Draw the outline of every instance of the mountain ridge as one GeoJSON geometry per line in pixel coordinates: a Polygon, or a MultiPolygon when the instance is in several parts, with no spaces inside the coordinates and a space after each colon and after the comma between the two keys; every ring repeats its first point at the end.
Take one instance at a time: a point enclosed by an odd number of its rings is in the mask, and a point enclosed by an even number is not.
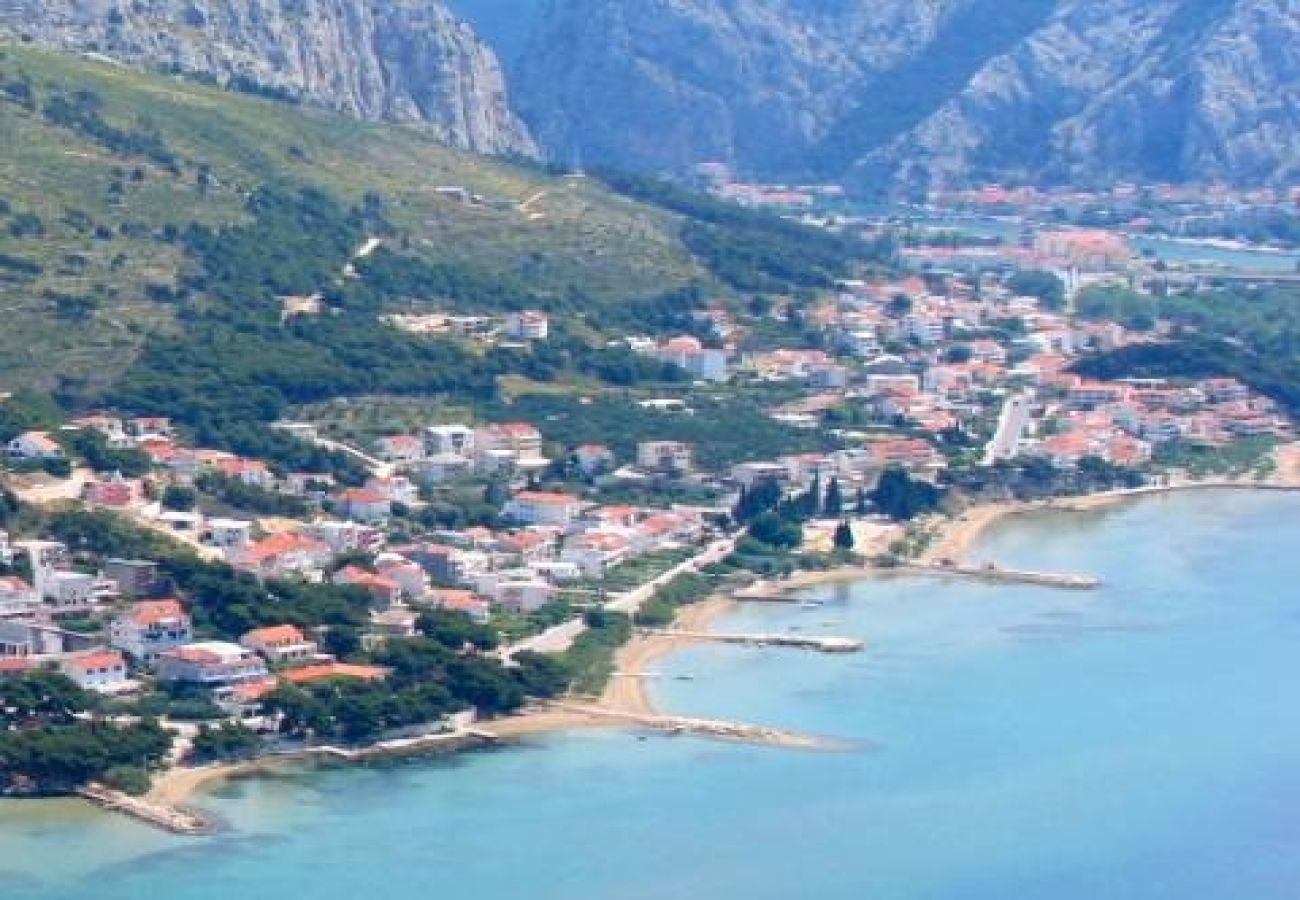
{"type": "Polygon", "coordinates": [[[126,62],[200,78],[283,99],[301,100],[368,119],[424,123],[449,144],[469,151],[534,156],[538,148],[509,105],[503,73],[493,51],[475,36],[473,29],[438,0],[157,0],[123,5],[112,0],[6,0],[0,4],[0,34],[59,49],[92,53],[126,62]]]}

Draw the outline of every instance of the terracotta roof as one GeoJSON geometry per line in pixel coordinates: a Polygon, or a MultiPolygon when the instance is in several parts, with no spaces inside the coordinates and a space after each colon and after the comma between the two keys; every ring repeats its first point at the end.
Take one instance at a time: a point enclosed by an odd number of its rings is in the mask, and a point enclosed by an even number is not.
{"type": "Polygon", "coordinates": [[[387,677],[389,671],[383,668],[334,662],[325,664],[307,666],[287,671],[282,675],[283,679],[296,685],[335,678],[350,678],[369,681],[381,680],[387,677]]]}
{"type": "Polygon", "coordinates": [[[95,669],[125,667],[125,660],[120,652],[109,650],[93,651],[64,661],[66,666],[84,671],[95,669]]]}
{"type": "Polygon", "coordinates": [[[287,644],[299,644],[305,642],[305,635],[298,627],[286,624],[255,629],[244,635],[244,641],[249,642],[257,642],[268,645],[287,644]]]}
{"type": "Polygon", "coordinates": [[[519,502],[540,505],[576,505],[580,503],[578,498],[569,494],[532,491],[525,491],[516,495],[514,499],[519,502]]]}
{"type": "Polygon", "coordinates": [[[129,614],[130,620],[138,626],[148,626],[185,618],[185,611],[180,601],[173,599],[161,600],[143,601],[134,605],[129,614]]]}

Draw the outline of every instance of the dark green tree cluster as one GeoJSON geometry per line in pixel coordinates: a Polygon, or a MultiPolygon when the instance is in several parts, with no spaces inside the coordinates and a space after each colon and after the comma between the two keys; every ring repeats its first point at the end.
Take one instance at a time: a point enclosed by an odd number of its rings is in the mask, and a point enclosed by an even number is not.
{"type": "Polygon", "coordinates": [[[192,741],[189,756],[190,762],[198,764],[247,758],[255,755],[261,747],[261,739],[255,732],[238,723],[226,721],[214,726],[200,723],[192,741]]]}
{"type": "Polygon", "coordinates": [[[871,503],[879,513],[897,521],[909,521],[917,517],[937,510],[943,498],[941,489],[926,481],[914,478],[904,469],[890,466],[881,476],[876,487],[870,494],[871,503]]]}
{"type": "Polygon", "coordinates": [[[682,239],[715,275],[739,289],[773,293],[788,293],[800,288],[829,288],[839,279],[850,276],[863,262],[878,256],[877,248],[852,238],[805,226],[771,213],[746,209],[738,205],[690,192],[652,177],[603,171],[597,176],[614,190],[641,201],[662,207],[685,217],[682,227],[682,239]]]}
{"type": "Polygon", "coordinates": [[[1060,277],[1051,272],[1036,270],[1020,270],[1013,274],[1007,283],[1007,288],[1016,295],[1036,298],[1044,308],[1051,310],[1063,309],[1066,302],[1066,287],[1060,277]]]}

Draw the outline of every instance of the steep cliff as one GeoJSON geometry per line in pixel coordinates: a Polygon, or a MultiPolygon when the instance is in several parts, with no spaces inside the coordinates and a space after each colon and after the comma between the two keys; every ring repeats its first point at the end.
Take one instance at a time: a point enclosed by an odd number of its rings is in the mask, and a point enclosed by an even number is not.
{"type": "Polygon", "coordinates": [[[1011,52],[991,60],[969,83],[917,128],[864,155],[852,175],[861,184],[900,182],[920,185],[1000,178],[1083,184],[1119,179],[1285,183],[1300,176],[1300,3],[1295,0],[1079,0],[1062,7],[1045,26],[1011,52]]]}
{"type": "Polygon", "coordinates": [[[0,36],[18,37],[58,48],[99,53],[113,58],[230,83],[245,90],[295,98],[372,119],[427,122],[450,144],[477,152],[532,154],[536,146],[508,106],[504,76],[493,52],[438,0],[84,0],[0,0],[0,36]]]}
{"type": "MultiPolygon", "coordinates": [[[[509,60],[516,106],[553,158],[677,171],[704,160],[725,160],[749,175],[846,179],[864,191],[991,179],[1088,182],[1116,179],[1284,182],[1300,170],[1300,0],[844,0],[528,0],[532,37],[509,60]]],[[[497,0],[454,0],[471,21],[497,0]]]]}

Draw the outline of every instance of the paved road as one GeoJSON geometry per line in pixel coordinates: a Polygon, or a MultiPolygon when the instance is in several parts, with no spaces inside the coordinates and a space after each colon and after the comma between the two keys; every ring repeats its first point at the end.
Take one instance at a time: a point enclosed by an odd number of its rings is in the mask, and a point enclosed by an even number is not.
{"type": "MultiPolygon", "coordinates": [[[[611,611],[634,615],[653,595],[657,589],[684,572],[694,571],[720,561],[733,551],[738,538],[728,538],[714,542],[698,554],[670,569],[654,579],[604,604],[604,608],[611,611]]],[[[503,649],[502,656],[508,659],[518,652],[525,651],[553,654],[567,651],[578,637],[587,630],[584,619],[578,617],[503,649]]]]}
{"type": "Polygon", "coordinates": [[[394,474],[395,466],[370,455],[352,446],[324,438],[316,437],[312,441],[317,445],[328,450],[348,455],[362,462],[375,478],[388,478],[394,474]]]}

